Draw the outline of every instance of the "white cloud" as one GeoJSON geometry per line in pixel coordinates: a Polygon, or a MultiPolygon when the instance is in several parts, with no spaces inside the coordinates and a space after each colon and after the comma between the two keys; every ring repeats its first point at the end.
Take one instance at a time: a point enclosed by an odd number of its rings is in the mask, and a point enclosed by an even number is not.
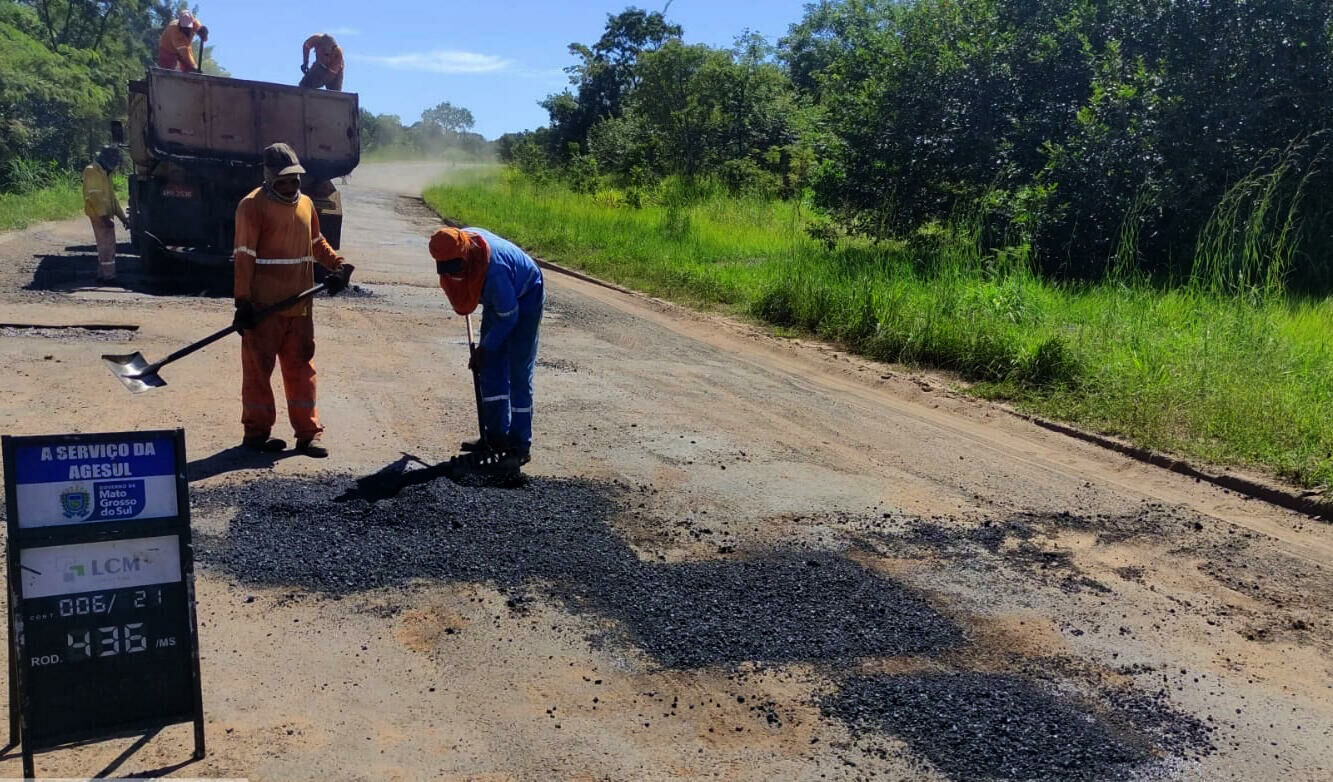
{"type": "Polygon", "coordinates": [[[362,56],[353,58],[399,70],[453,74],[467,74],[488,73],[504,70],[510,67],[511,61],[497,56],[456,50],[436,50],[428,52],[420,52],[389,56],[362,56]]]}
{"type": "Polygon", "coordinates": [[[329,34],[336,36],[347,37],[356,36],[361,34],[361,30],[354,27],[337,27],[325,31],[329,34]]]}

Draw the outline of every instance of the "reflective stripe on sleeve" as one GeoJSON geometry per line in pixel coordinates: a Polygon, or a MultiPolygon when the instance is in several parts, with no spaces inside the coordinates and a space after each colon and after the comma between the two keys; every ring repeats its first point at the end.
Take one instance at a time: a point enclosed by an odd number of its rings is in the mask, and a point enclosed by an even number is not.
{"type": "Polygon", "coordinates": [[[256,263],[260,265],[291,265],[305,263],[313,263],[315,259],[311,256],[307,256],[300,258],[290,258],[270,259],[256,258],[256,263]]]}
{"type": "Polygon", "coordinates": [[[513,316],[517,312],[517,308],[516,308],[509,311],[505,312],[496,313],[496,317],[501,318],[507,318],[513,316]]]}

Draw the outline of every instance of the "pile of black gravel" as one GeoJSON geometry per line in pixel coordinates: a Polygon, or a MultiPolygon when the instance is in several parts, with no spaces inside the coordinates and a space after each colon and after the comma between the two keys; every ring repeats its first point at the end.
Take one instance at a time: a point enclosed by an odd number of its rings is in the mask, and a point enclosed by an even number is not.
{"type": "Polygon", "coordinates": [[[443,480],[416,480],[421,471],[405,473],[411,480],[396,481],[386,472],[359,482],[339,477],[310,480],[268,479],[194,493],[196,512],[237,510],[224,537],[197,537],[199,561],[228,571],[245,584],[296,587],[337,595],[404,584],[414,578],[483,583],[517,594],[539,588],[571,608],[615,620],[625,637],[668,668],[689,668],[731,662],[849,661],[856,658],[928,653],[959,644],[960,630],[909,589],[837,555],[778,551],[754,559],[675,563],[644,563],[608,524],[622,508],[625,487],[578,480],[536,478],[520,489],[468,488],[443,480]]]}
{"type": "MultiPolygon", "coordinates": [[[[413,458],[409,456],[362,480],[339,476],[300,480],[272,478],[194,493],[195,513],[231,516],[225,535],[195,537],[199,561],[228,572],[243,584],[300,588],[333,596],[403,585],[415,579],[488,584],[511,595],[514,611],[539,594],[575,610],[611,620],[615,641],[637,646],[666,668],[681,669],[744,662],[814,662],[844,669],[858,658],[936,656],[965,643],[960,629],[905,586],[835,554],[779,550],[748,558],[674,563],[644,562],[616,533],[610,522],[629,505],[630,486],[571,479],[534,478],[518,489],[465,487],[441,478],[439,469],[408,470],[413,458]]],[[[1121,697],[1099,696],[1096,713],[1026,677],[966,672],[848,677],[821,705],[826,713],[847,723],[856,733],[891,733],[953,780],[1049,780],[1059,782],[1124,779],[1164,753],[1177,758],[1209,751],[1207,727],[1155,700],[1126,693],[1121,697]]],[[[922,527],[917,536],[955,542],[943,529],[922,527]]],[[[1003,529],[1003,535],[1027,536],[1020,527],[1003,529]]],[[[985,532],[970,542],[992,543],[985,532]]]]}
{"type": "Polygon", "coordinates": [[[824,710],[850,724],[854,731],[883,731],[896,735],[952,780],[1049,780],[1053,782],[1085,782],[1125,779],[1135,767],[1151,759],[1145,738],[1114,734],[1103,722],[1076,703],[1052,695],[1034,683],[1019,677],[968,672],[915,675],[883,675],[852,677],[842,681],[840,690],[825,700],[824,710]]]}

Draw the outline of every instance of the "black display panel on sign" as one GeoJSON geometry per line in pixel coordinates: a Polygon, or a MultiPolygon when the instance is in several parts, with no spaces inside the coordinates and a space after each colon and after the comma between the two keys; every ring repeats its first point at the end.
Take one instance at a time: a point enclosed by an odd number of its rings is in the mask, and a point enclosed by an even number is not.
{"type": "Polygon", "coordinates": [[[196,758],[203,754],[202,713],[183,431],[3,438],[9,540],[11,724],[23,746],[25,773],[31,771],[31,753],[73,743],[148,732],[170,724],[195,721],[196,758]]]}

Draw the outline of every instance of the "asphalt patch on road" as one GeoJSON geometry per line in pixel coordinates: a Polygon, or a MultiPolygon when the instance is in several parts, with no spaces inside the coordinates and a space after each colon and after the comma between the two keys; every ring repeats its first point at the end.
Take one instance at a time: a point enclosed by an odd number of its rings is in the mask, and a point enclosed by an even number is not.
{"type": "Polygon", "coordinates": [[[513,596],[517,606],[537,592],[575,611],[611,620],[607,634],[593,641],[636,645],[667,669],[747,662],[848,662],[861,658],[937,653],[962,643],[962,632],[913,590],[835,554],[779,550],[744,559],[666,563],[644,563],[610,525],[627,507],[628,486],[571,479],[533,478],[522,489],[472,488],[439,479],[403,485],[389,496],[359,488],[355,478],[330,476],[316,479],[261,479],[234,486],[196,490],[195,513],[234,513],[224,535],[197,535],[196,544],[199,561],[228,572],[243,584],[304,589],[334,596],[405,585],[415,579],[489,584],[513,596]]]}
{"type": "Polygon", "coordinates": [[[132,331],[107,329],[92,329],[76,327],[25,327],[3,326],[0,330],[0,338],[37,338],[68,342],[124,343],[133,339],[135,335],[132,331]]]}
{"type": "Polygon", "coordinates": [[[1087,782],[1128,779],[1135,769],[1155,759],[1149,738],[1123,726],[1114,727],[1080,702],[1051,693],[1036,682],[1014,676],[968,672],[848,677],[821,705],[828,714],[846,722],[854,733],[885,732],[895,735],[950,779],[970,782],[982,780],[1047,780],[1051,782],[1087,782]]]}

